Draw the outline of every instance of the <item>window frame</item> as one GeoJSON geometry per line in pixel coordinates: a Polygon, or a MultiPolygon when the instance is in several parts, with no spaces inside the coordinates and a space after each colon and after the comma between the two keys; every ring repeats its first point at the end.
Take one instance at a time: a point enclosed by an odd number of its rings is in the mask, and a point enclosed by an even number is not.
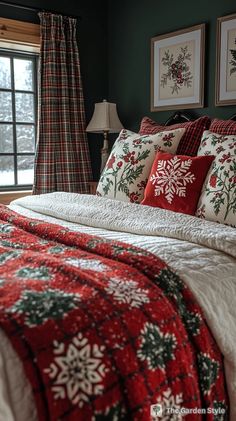
{"type": "Polygon", "coordinates": [[[0,185],[0,192],[11,191],[31,190],[33,185],[34,184],[18,184],[18,173],[17,158],[19,157],[30,156],[35,157],[36,150],[34,152],[17,152],[17,141],[16,128],[21,125],[24,126],[34,126],[35,140],[35,150],[36,148],[37,128],[37,123],[38,85],[38,79],[37,75],[38,71],[38,63],[39,57],[37,53],[32,53],[15,50],[7,50],[0,47],[0,57],[5,57],[10,58],[11,84],[11,88],[0,88],[0,92],[7,92],[11,93],[12,103],[12,121],[0,121],[0,125],[4,124],[8,124],[12,126],[13,142],[13,152],[0,153],[0,157],[5,156],[13,157],[14,167],[14,184],[8,185],[0,185]],[[33,90],[28,91],[20,89],[15,89],[14,78],[14,66],[13,64],[14,58],[23,59],[32,61],[33,65],[33,78],[32,82],[33,86],[33,90]],[[34,122],[20,122],[16,121],[15,96],[18,92],[19,93],[33,94],[34,118],[34,122]]]}

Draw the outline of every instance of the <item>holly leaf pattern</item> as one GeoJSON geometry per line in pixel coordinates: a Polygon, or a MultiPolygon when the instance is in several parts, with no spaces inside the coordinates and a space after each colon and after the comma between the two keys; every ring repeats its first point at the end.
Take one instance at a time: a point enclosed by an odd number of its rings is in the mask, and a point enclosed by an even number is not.
{"type": "Polygon", "coordinates": [[[199,201],[196,215],[218,222],[225,223],[236,226],[236,136],[227,136],[215,134],[205,130],[198,153],[198,155],[215,155],[215,159],[209,172],[203,189],[199,201]]]}

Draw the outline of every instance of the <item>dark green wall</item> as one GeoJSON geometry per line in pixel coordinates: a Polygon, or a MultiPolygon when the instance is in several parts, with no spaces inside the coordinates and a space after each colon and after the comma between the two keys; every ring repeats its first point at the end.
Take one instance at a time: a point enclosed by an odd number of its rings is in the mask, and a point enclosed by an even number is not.
{"type": "MultiPolygon", "coordinates": [[[[107,63],[107,6],[105,0],[46,0],[9,0],[13,3],[23,4],[26,6],[34,7],[47,10],[54,11],[68,15],[72,14],[79,17],[77,26],[78,30],[78,41],[85,101],[86,120],[89,121],[92,115],[94,107],[94,103],[101,100],[107,96],[107,92],[108,86],[107,82],[108,78],[107,63]]],[[[102,145],[102,136],[90,134],[88,136],[94,179],[99,178],[100,156],[100,149],[102,145]]],[[[40,23],[36,13],[5,6],[0,6],[0,16],[5,18],[16,19],[36,23],[40,23]]]]}
{"type": "Polygon", "coordinates": [[[215,82],[216,18],[236,12],[236,4],[234,0],[199,0],[195,1],[183,0],[179,2],[175,0],[148,0],[144,1],[130,0],[109,1],[108,10],[108,47],[109,69],[109,100],[114,100],[117,104],[121,120],[126,127],[137,131],[142,116],[147,115],[160,122],[164,122],[172,113],[171,111],[150,113],[150,39],[155,36],[202,23],[206,23],[206,40],[205,109],[189,110],[194,116],[205,114],[218,117],[227,118],[236,112],[236,107],[214,107],[215,95],[214,88],[215,82]]]}
{"type": "MultiPolygon", "coordinates": [[[[236,107],[214,107],[216,18],[222,16],[236,12],[236,3],[232,0],[201,0],[195,1],[183,0],[179,2],[172,0],[167,1],[163,0],[68,0],[12,0],[12,2],[66,14],[77,15],[81,17],[78,21],[78,38],[85,102],[86,120],[89,121],[92,115],[95,102],[99,102],[104,98],[117,103],[119,115],[124,126],[133,130],[137,130],[141,119],[145,114],[162,123],[171,115],[171,111],[150,113],[150,41],[151,37],[201,23],[206,23],[205,108],[189,112],[196,116],[204,114],[225,118],[236,112],[236,107]]],[[[102,145],[102,135],[88,134],[94,179],[98,179],[100,163],[100,149],[102,145]]],[[[0,16],[38,23],[39,21],[35,13],[1,5],[0,16]]],[[[110,139],[114,141],[114,134],[110,139]]]]}

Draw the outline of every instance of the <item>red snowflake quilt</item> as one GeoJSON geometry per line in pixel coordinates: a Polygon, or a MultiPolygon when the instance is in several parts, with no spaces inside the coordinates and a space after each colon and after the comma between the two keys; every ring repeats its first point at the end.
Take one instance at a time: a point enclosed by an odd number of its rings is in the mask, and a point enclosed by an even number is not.
{"type": "Polygon", "coordinates": [[[32,387],[40,421],[53,420],[85,421],[118,420],[139,420],[145,421],[153,419],[171,420],[227,420],[228,404],[221,354],[206,324],[202,311],[188,288],[164,262],[152,254],[138,248],[125,244],[71,231],[60,226],[22,217],[0,205],[0,326],[8,337],[20,358],[32,387]],[[184,409],[193,412],[185,415],[179,413],[184,409]],[[201,409],[204,415],[196,413],[196,408],[201,409]]]}

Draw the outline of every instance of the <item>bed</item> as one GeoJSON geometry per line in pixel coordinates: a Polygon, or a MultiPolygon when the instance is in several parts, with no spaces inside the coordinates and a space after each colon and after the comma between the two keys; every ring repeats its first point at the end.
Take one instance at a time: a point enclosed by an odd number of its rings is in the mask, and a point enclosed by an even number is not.
{"type": "Polygon", "coordinates": [[[236,278],[236,231],[233,227],[162,209],[96,196],[57,192],[49,194],[18,199],[0,210],[1,222],[0,287],[9,301],[1,300],[0,334],[0,420],[34,421],[39,420],[99,420],[199,419],[219,420],[236,420],[236,311],[235,300],[236,278]],[[87,362],[87,371],[83,371],[83,357],[87,362]],[[186,414],[177,411],[186,407],[186,414]],[[48,308],[42,307],[42,297],[48,308]],[[29,292],[36,291],[36,295],[29,296],[29,292]],[[5,302],[8,310],[2,311],[5,302]],[[64,285],[65,279],[69,280],[68,286],[64,285]],[[68,373],[73,374],[72,382],[68,373]],[[12,287],[7,286],[6,278],[12,287]],[[50,345],[45,342],[48,336],[50,345]]]}

